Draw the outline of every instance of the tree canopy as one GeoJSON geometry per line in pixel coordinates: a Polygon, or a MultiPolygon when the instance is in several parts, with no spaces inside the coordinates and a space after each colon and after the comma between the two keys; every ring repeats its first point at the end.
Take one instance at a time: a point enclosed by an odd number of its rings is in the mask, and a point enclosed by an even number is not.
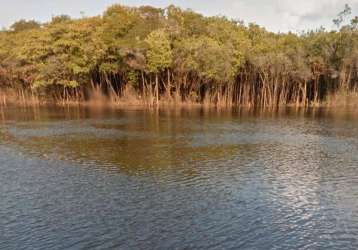
{"type": "Polygon", "coordinates": [[[60,90],[62,95],[73,97],[79,90],[83,91],[95,85],[100,87],[105,94],[114,93],[120,97],[128,85],[133,86],[139,95],[156,95],[158,101],[163,93],[176,96],[183,101],[190,99],[196,102],[204,102],[209,96],[210,102],[243,105],[258,105],[269,106],[294,103],[306,104],[323,101],[330,94],[340,90],[355,91],[358,83],[358,17],[350,18],[353,10],[347,5],[333,20],[338,30],[328,31],[324,29],[294,33],[272,33],[255,24],[247,24],[221,16],[207,17],[189,10],[184,10],[172,5],[164,9],[145,6],[135,8],[116,4],[110,7],[100,16],[74,19],[66,15],[54,16],[50,22],[41,24],[33,20],[21,20],[13,24],[9,29],[0,32],[0,85],[7,88],[26,89],[47,95],[60,90]]]}

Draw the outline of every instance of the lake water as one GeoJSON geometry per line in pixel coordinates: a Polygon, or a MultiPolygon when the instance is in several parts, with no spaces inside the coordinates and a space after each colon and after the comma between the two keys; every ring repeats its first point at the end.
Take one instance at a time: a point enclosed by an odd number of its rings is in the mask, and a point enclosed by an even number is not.
{"type": "Polygon", "coordinates": [[[233,249],[358,249],[358,113],[347,110],[286,110],[277,112],[184,110],[151,111],[121,110],[98,111],[87,109],[61,108],[21,108],[9,107],[0,109],[0,249],[233,249]]]}

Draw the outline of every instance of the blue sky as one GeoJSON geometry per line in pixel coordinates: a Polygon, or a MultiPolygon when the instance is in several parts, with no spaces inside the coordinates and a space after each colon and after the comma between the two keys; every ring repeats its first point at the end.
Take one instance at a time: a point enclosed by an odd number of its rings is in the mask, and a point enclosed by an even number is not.
{"type": "Polygon", "coordinates": [[[332,20],[339,11],[343,10],[345,3],[349,3],[353,10],[353,15],[358,15],[358,0],[252,0],[178,0],[171,1],[161,0],[151,0],[147,1],[141,0],[5,0],[1,2],[0,17],[0,27],[7,27],[17,20],[22,18],[43,21],[51,20],[52,15],[64,14],[68,14],[74,17],[79,17],[83,11],[86,16],[99,15],[109,6],[115,3],[133,6],[144,5],[151,5],[159,7],[165,7],[172,4],[185,8],[189,8],[207,15],[224,15],[249,22],[254,22],[263,26],[272,31],[281,31],[285,32],[289,30],[296,31],[307,29],[314,29],[322,25],[329,29],[333,27],[332,20]]]}

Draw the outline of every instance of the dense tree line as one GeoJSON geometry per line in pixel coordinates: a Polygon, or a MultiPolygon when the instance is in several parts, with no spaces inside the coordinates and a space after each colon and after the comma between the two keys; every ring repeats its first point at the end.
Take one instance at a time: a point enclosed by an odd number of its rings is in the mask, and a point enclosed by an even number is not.
{"type": "Polygon", "coordinates": [[[116,5],[110,7],[100,16],[75,19],[65,15],[53,17],[52,21],[42,24],[32,21],[19,20],[8,29],[0,32],[0,89],[11,89],[23,94],[27,93],[49,99],[85,101],[94,98],[95,92],[115,102],[129,95],[140,102],[150,105],[154,105],[160,102],[188,102],[207,103],[225,106],[239,105],[262,106],[273,106],[290,104],[307,105],[324,101],[330,94],[355,92],[358,82],[358,17],[353,18],[348,25],[344,21],[351,11],[348,5],[334,21],[339,31],[327,31],[323,29],[299,33],[272,33],[255,24],[246,25],[240,21],[232,20],[222,16],[207,17],[189,10],[185,10],[172,6],[162,9],[145,6],[136,8],[116,5]]]}

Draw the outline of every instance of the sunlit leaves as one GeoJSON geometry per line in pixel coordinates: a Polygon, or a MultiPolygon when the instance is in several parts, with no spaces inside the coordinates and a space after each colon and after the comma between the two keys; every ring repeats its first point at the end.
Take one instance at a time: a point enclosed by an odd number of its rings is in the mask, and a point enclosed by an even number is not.
{"type": "Polygon", "coordinates": [[[167,35],[164,30],[156,30],[149,34],[145,41],[148,47],[147,54],[147,64],[149,72],[157,73],[166,68],[170,68],[172,61],[172,53],[169,39],[167,35]]]}

